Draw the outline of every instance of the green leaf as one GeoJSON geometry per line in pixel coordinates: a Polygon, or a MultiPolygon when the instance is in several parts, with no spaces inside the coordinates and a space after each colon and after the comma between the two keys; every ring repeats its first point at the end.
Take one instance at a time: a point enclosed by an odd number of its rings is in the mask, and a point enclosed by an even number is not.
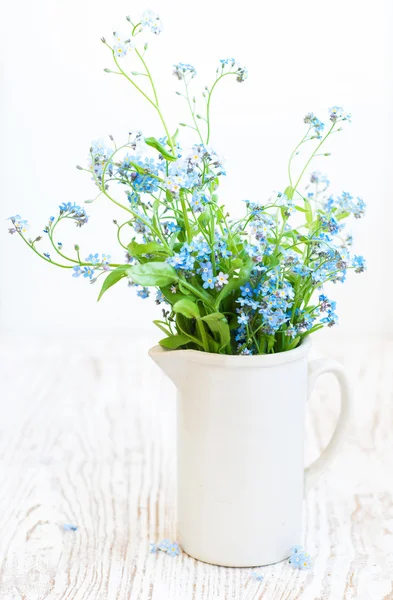
{"type": "Polygon", "coordinates": [[[220,349],[221,348],[220,343],[215,340],[210,336],[208,336],[209,353],[210,352],[215,353],[219,353],[220,349]]]}
{"type": "Polygon", "coordinates": [[[166,190],[165,194],[167,202],[172,203],[173,201],[173,197],[170,191],[168,190],[166,190]]]}
{"type": "MultiPolygon", "coordinates": [[[[171,288],[174,286],[169,285],[171,286],[164,286],[160,288],[164,296],[168,301],[171,305],[175,304],[176,302],[185,298],[186,296],[178,291],[177,290],[177,284],[176,287],[176,291],[177,292],[173,293],[171,288]]],[[[197,299],[193,296],[187,296],[187,300],[188,299],[195,301],[197,299]]]]}
{"type": "Polygon", "coordinates": [[[230,294],[234,291],[238,289],[247,282],[250,276],[251,271],[254,265],[253,261],[248,257],[240,269],[238,277],[231,279],[223,288],[219,294],[216,300],[215,304],[216,308],[219,308],[221,302],[230,294]]]}
{"type": "Polygon", "coordinates": [[[195,332],[195,325],[193,320],[185,318],[182,314],[178,313],[176,315],[176,328],[183,334],[189,337],[190,341],[199,346],[203,348],[203,343],[198,338],[193,335],[195,332]]]}
{"type": "Polygon", "coordinates": [[[156,286],[160,287],[169,285],[177,280],[178,278],[176,271],[172,266],[165,262],[148,262],[144,264],[139,264],[129,268],[128,274],[135,283],[144,286],[156,286]]]}
{"type": "Polygon", "coordinates": [[[165,323],[159,320],[153,320],[153,322],[165,335],[170,336],[171,334],[170,330],[165,326],[165,323]]]}
{"type": "Polygon", "coordinates": [[[200,316],[200,312],[198,307],[196,303],[186,298],[181,300],[180,300],[173,305],[173,310],[177,313],[179,313],[189,319],[193,318],[198,319],[200,316]]]}
{"type": "Polygon", "coordinates": [[[298,345],[301,338],[299,337],[301,336],[296,336],[298,337],[295,337],[293,341],[292,341],[288,347],[288,350],[290,350],[294,349],[298,345]]]}
{"type": "Polygon", "coordinates": [[[219,187],[219,178],[217,177],[211,181],[209,188],[210,186],[210,191],[213,192],[219,187]]]}
{"type": "Polygon", "coordinates": [[[172,250],[173,250],[180,232],[179,231],[175,231],[175,232],[171,234],[171,236],[169,240],[169,245],[171,249],[172,250]]]}
{"type": "Polygon", "coordinates": [[[168,253],[163,245],[156,242],[151,242],[142,244],[135,242],[137,241],[132,241],[127,247],[129,252],[131,256],[136,257],[142,256],[146,254],[156,254],[156,253],[168,255],[168,253]]]}
{"type": "Polygon", "coordinates": [[[227,345],[230,341],[230,329],[226,317],[221,313],[210,313],[201,319],[206,323],[212,332],[218,339],[220,343],[219,349],[221,349],[227,345]]]}
{"type": "Polygon", "coordinates": [[[186,335],[182,334],[177,334],[179,335],[174,335],[166,337],[159,341],[159,344],[163,347],[169,349],[176,349],[180,347],[181,346],[188,344],[190,342],[190,338],[186,335]]]}
{"type": "Polygon", "coordinates": [[[182,294],[186,296],[191,295],[191,292],[188,288],[181,284],[183,283],[181,282],[180,281],[178,285],[180,292],[181,290],[182,294]]]}
{"type": "Polygon", "coordinates": [[[275,341],[275,337],[272,335],[267,335],[267,353],[269,353],[273,348],[275,341]]]}
{"type": "Polygon", "coordinates": [[[152,147],[158,151],[166,160],[171,161],[175,161],[177,158],[172,155],[166,149],[157,139],[153,137],[148,137],[150,138],[145,138],[145,142],[148,146],[152,147]]]}
{"type": "Polygon", "coordinates": [[[134,170],[140,174],[146,174],[146,172],[145,168],[141,167],[141,166],[134,162],[130,162],[130,164],[134,169],[134,170]]]}
{"type": "Polygon", "coordinates": [[[294,192],[294,188],[293,190],[292,186],[288,186],[285,190],[284,193],[290,201],[291,200],[293,199],[294,192]]]}
{"type": "Polygon", "coordinates": [[[243,260],[239,258],[236,258],[231,261],[231,267],[235,270],[239,269],[243,264],[243,260]]]}
{"type": "Polygon", "coordinates": [[[280,262],[280,260],[278,256],[270,255],[272,256],[267,257],[267,260],[270,267],[272,267],[277,266],[280,262]]]}
{"type": "Polygon", "coordinates": [[[337,215],[335,215],[335,217],[337,220],[341,220],[348,217],[351,213],[349,212],[343,212],[337,215]]]}
{"type": "Polygon", "coordinates": [[[312,224],[313,220],[312,208],[309,202],[305,200],[306,212],[306,220],[309,227],[312,224]]]}
{"type": "Polygon", "coordinates": [[[197,219],[198,224],[202,224],[206,222],[210,222],[212,220],[212,216],[210,212],[207,210],[206,210],[200,214],[197,219]]]}
{"type": "Polygon", "coordinates": [[[105,279],[101,288],[97,301],[99,301],[104,293],[111,287],[117,283],[121,279],[127,276],[128,272],[130,268],[129,266],[124,266],[116,269],[110,272],[105,279]]]}

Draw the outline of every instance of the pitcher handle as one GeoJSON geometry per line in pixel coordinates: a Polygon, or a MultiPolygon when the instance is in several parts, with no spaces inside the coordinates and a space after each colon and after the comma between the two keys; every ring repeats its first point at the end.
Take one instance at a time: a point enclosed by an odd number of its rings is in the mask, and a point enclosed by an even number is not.
{"type": "Polygon", "coordinates": [[[309,466],[305,470],[305,492],[314,486],[322,473],[332,461],[346,434],[353,410],[353,401],[352,386],[349,378],[343,366],[335,360],[323,358],[310,361],[308,373],[308,396],[310,396],[315,383],[318,377],[326,373],[332,373],[337,379],[340,387],[341,397],[341,405],[340,412],[336,428],[328,444],[319,457],[309,466]]]}

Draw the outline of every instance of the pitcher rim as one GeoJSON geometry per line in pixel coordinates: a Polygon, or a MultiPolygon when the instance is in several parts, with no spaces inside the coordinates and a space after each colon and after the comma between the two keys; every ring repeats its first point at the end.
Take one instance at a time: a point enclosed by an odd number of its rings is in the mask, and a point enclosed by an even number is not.
{"type": "Polygon", "coordinates": [[[212,366],[238,368],[258,367],[263,368],[293,362],[303,358],[308,354],[311,346],[311,340],[307,336],[299,346],[292,350],[268,355],[225,355],[190,349],[182,349],[170,350],[158,345],[151,348],[148,352],[149,356],[154,359],[158,354],[162,356],[167,354],[169,359],[169,355],[186,355],[187,360],[201,364],[207,364],[212,366]]]}

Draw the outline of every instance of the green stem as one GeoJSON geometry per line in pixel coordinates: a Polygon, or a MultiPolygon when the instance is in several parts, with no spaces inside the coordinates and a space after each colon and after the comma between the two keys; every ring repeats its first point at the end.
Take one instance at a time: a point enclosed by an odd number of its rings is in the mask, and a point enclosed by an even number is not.
{"type": "Polygon", "coordinates": [[[124,77],[142,94],[148,101],[153,107],[157,109],[157,107],[153,100],[130,78],[120,66],[114,52],[107,43],[107,46],[111,49],[114,61],[119,70],[124,77]]]}
{"type": "Polygon", "coordinates": [[[185,280],[181,279],[182,280],[179,280],[182,286],[188,289],[196,296],[201,299],[206,306],[208,306],[211,311],[214,312],[217,310],[211,300],[210,296],[206,294],[201,290],[200,290],[189,283],[185,280]]]}
{"type": "Polygon", "coordinates": [[[119,226],[118,225],[117,234],[117,238],[119,245],[123,247],[127,252],[128,250],[127,246],[124,245],[121,241],[120,236],[120,232],[122,228],[126,225],[130,223],[131,222],[127,221],[126,222],[119,226]]]}
{"type": "Polygon", "coordinates": [[[218,82],[224,77],[228,75],[234,75],[237,73],[235,72],[228,72],[220,75],[216,80],[212,86],[211,90],[209,92],[206,109],[206,113],[207,119],[206,117],[207,125],[207,132],[206,145],[209,143],[211,131],[210,120],[210,114],[211,100],[212,94],[218,82]]]}
{"type": "MultiPolygon", "coordinates": [[[[58,218],[53,225],[51,229],[48,233],[49,238],[53,248],[60,256],[66,260],[75,264],[80,264],[79,260],[77,261],[71,258],[70,258],[63,254],[55,243],[53,239],[54,231],[56,226],[57,226],[61,219],[59,216],[58,218]]],[[[65,218],[69,218],[67,217],[62,217],[65,218]]]]}
{"type": "Polygon", "coordinates": [[[48,262],[56,266],[63,268],[69,268],[67,269],[73,268],[73,265],[63,265],[45,257],[41,253],[37,251],[35,247],[31,244],[26,239],[19,231],[17,231],[20,236],[23,240],[28,246],[30,248],[41,258],[47,262],[48,262]]]}
{"type": "Polygon", "coordinates": [[[186,192],[182,189],[180,191],[180,201],[182,209],[184,219],[185,227],[187,235],[187,239],[188,243],[190,243],[192,239],[192,234],[189,221],[187,208],[184,196],[186,192]]]}
{"type": "Polygon", "coordinates": [[[107,44],[106,44],[111,50],[115,64],[123,76],[141,93],[156,110],[159,116],[163,126],[166,134],[174,156],[176,155],[175,150],[174,144],[171,136],[169,133],[167,126],[159,105],[158,97],[156,89],[152,78],[149,70],[145,61],[139,51],[135,50],[137,55],[141,61],[145,69],[151,85],[154,97],[154,101],[130,78],[120,66],[115,54],[111,47],[107,44]]]}
{"type": "Polygon", "coordinates": [[[175,148],[173,140],[170,134],[166,124],[165,120],[161,111],[159,105],[158,95],[152,77],[145,61],[139,51],[135,50],[137,55],[141,61],[145,69],[151,85],[155,100],[155,104],[154,104],[163,126],[168,139],[168,141],[172,150],[173,156],[176,156],[175,148]]]}
{"type": "Polygon", "coordinates": [[[333,130],[335,126],[336,122],[333,122],[332,125],[329,130],[325,136],[320,142],[306,163],[293,189],[295,191],[301,180],[304,174],[310,163],[315,156],[319,149],[329,136],[333,130]]]}
{"type": "Polygon", "coordinates": [[[293,151],[290,156],[288,164],[288,173],[290,185],[292,186],[291,166],[291,163],[297,151],[302,144],[306,139],[310,131],[311,127],[309,127],[308,131],[293,151]]]}
{"type": "Polygon", "coordinates": [[[214,212],[211,206],[210,209],[211,218],[210,233],[210,246],[212,250],[211,254],[211,258],[213,274],[215,277],[216,273],[216,268],[215,253],[214,249],[215,241],[215,231],[214,216],[214,212]]]}
{"type": "Polygon", "coordinates": [[[198,317],[196,321],[197,323],[198,331],[199,331],[204,350],[209,353],[209,344],[207,335],[202,320],[198,317]]]}
{"type": "MultiPolygon", "coordinates": [[[[129,208],[130,207],[125,206],[119,202],[109,195],[105,187],[105,183],[104,178],[105,174],[109,161],[108,161],[105,166],[103,170],[102,178],[102,182],[100,183],[96,176],[94,172],[94,166],[92,170],[93,177],[97,185],[104,195],[112,202],[124,210],[125,210],[131,214],[136,218],[140,220],[154,233],[159,237],[156,231],[152,228],[152,224],[147,220],[144,219],[143,216],[129,208]]],[[[122,148],[118,148],[112,155],[111,159],[115,153],[122,148]]]]}
{"type": "Polygon", "coordinates": [[[196,130],[200,138],[202,144],[204,144],[203,137],[200,130],[195,116],[195,112],[192,107],[191,102],[189,97],[188,84],[184,80],[186,91],[186,97],[187,101],[192,117],[195,126],[195,130],[196,130]]]}

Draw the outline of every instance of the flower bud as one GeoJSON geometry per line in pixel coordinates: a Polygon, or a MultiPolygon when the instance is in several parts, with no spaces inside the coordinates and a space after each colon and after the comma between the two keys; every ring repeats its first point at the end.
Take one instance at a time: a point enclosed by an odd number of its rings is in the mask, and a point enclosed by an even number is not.
{"type": "Polygon", "coordinates": [[[79,245],[75,244],[74,247],[75,251],[79,252],[80,248],[79,245]]]}

